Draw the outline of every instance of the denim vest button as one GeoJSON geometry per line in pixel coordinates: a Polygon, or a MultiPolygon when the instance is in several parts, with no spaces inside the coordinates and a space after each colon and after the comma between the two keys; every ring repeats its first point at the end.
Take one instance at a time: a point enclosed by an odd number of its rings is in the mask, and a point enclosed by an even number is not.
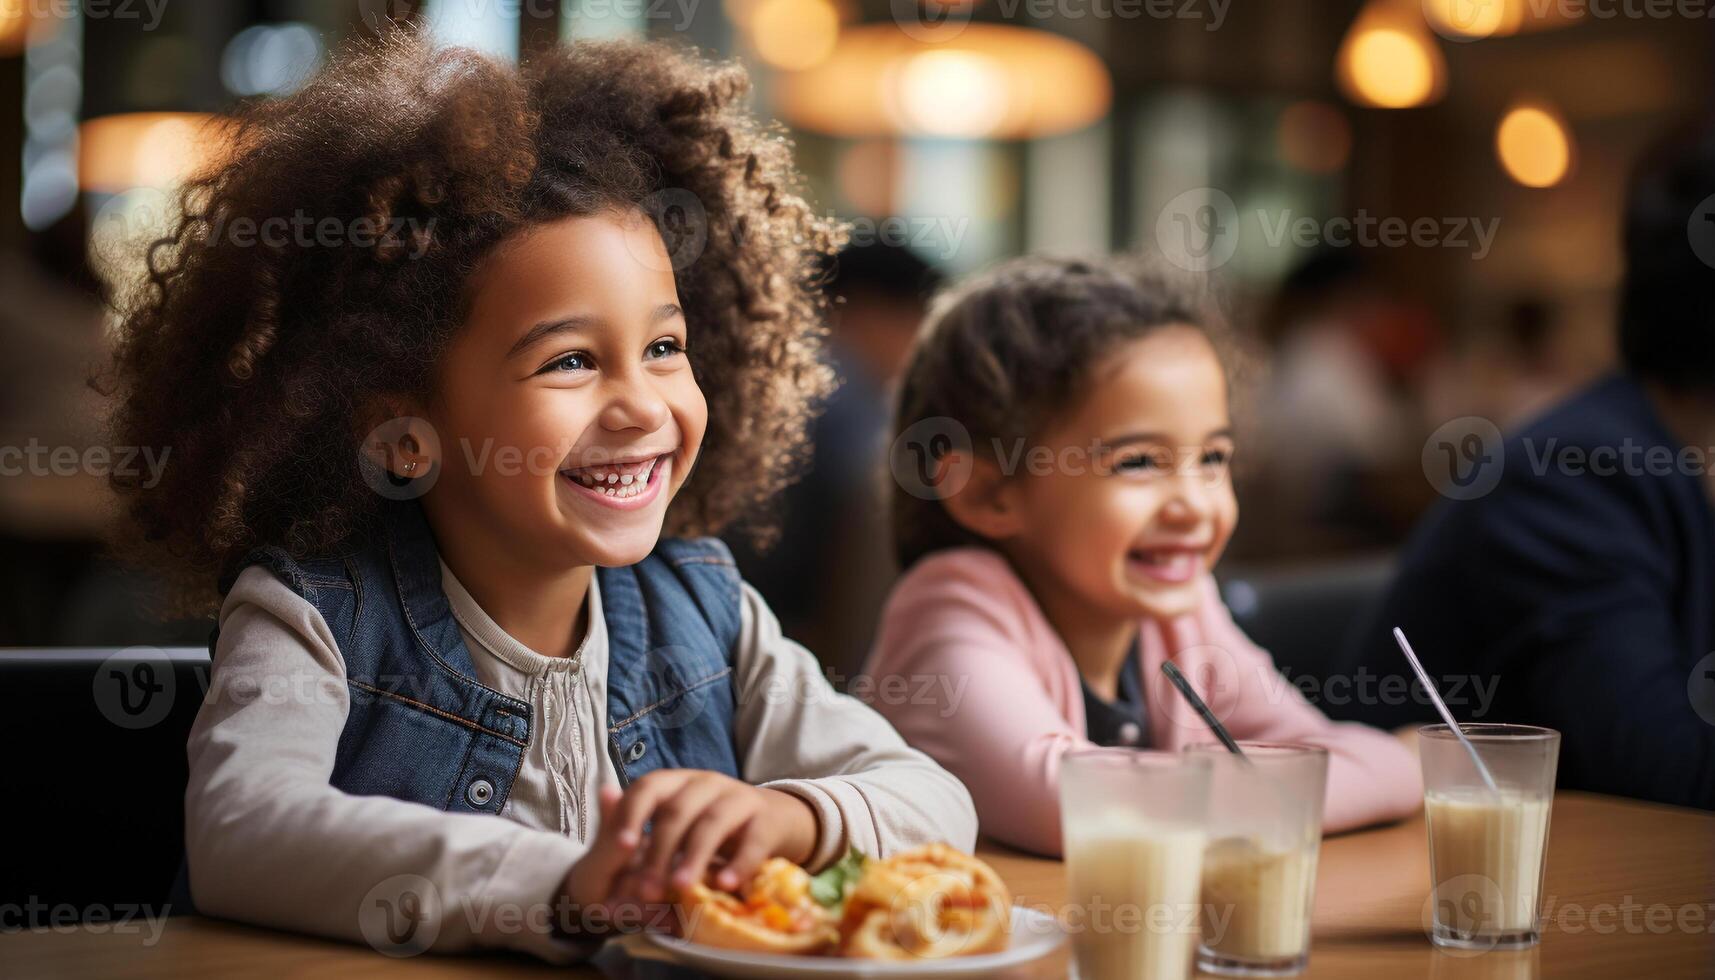
{"type": "Polygon", "coordinates": [[[647,749],[646,743],[642,739],[632,744],[627,753],[627,761],[631,762],[635,762],[642,758],[647,749]]]}
{"type": "Polygon", "coordinates": [[[491,799],[493,795],[493,786],[488,780],[479,778],[473,781],[467,789],[466,798],[473,806],[480,807],[485,806],[491,799]]]}

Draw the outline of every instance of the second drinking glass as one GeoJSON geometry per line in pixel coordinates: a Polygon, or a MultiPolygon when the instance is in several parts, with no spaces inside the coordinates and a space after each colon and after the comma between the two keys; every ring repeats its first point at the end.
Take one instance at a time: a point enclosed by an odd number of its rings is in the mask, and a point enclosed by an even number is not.
{"type": "Polygon", "coordinates": [[[1235,756],[1218,743],[1188,747],[1187,755],[1207,757],[1213,764],[1208,818],[1209,836],[1201,877],[1201,932],[1196,965],[1205,972],[1236,976],[1279,976],[1301,972],[1308,960],[1311,915],[1328,767],[1327,749],[1298,744],[1239,742],[1245,756],[1235,756]]]}

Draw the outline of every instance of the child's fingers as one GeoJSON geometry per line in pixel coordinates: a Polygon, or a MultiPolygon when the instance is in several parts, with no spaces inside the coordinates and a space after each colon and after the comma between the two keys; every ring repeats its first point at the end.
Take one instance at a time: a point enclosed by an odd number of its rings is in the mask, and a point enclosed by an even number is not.
{"type": "Polygon", "coordinates": [[[685,774],[679,771],[663,770],[647,775],[633,784],[624,793],[614,817],[615,842],[627,847],[634,847],[642,841],[642,830],[661,801],[672,795],[685,781],[685,774]]]}
{"type": "Polygon", "coordinates": [[[691,830],[682,846],[679,864],[673,873],[672,883],[676,889],[685,889],[704,878],[710,862],[721,845],[748,821],[748,814],[729,808],[723,810],[710,810],[691,830]]]}
{"type": "Polygon", "coordinates": [[[680,852],[686,833],[697,823],[704,819],[725,788],[715,781],[705,780],[687,784],[672,800],[657,809],[651,826],[643,868],[644,897],[650,901],[660,901],[663,897],[674,857],[680,852]]]}
{"type": "Polygon", "coordinates": [[[717,878],[717,887],[727,891],[732,891],[751,878],[759,865],[771,855],[772,844],[757,832],[757,823],[753,818],[739,832],[739,844],[732,857],[717,878]]]}
{"type": "Polygon", "coordinates": [[[573,870],[570,877],[575,884],[574,900],[591,903],[604,900],[612,890],[615,877],[624,867],[635,851],[635,845],[626,846],[616,840],[616,815],[622,795],[617,786],[603,786],[598,794],[599,830],[591,847],[573,870]]]}

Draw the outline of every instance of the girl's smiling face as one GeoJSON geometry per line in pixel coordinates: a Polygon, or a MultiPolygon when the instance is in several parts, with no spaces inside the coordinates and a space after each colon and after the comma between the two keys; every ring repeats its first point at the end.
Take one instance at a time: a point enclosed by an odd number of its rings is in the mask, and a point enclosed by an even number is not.
{"type": "Polygon", "coordinates": [[[1237,504],[1228,472],[1233,449],[1226,380],[1215,351],[1200,330],[1171,325],[1117,347],[1094,373],[1082,399],[1034,440],[1041,461],[1052,451],[1053,464],[1035,466],[1002,480],[995,488],[996,505],[1008,515],[996,529],[1007,532],[999,542],[1046,606],[1119,618],[1169,618],[1194,611],[1199,601],[1199,584],[1225,548],[1237,519],[1237,504]]]}
{"type": "Polygon", "coordinates": [[[479,522],[493,529],[500,545],[545,565],[630,565],[650,554],[659,539],[668,503],[684,483],[696,458],[707,423],[707,406],[687,358],[687,329],[670,258],[654,224],[638,211],[567,218],[535,226],[500,245],[471,277],[468,317],[445,354],[438,396],[424,411],[440,442],[441,471],[424,504],[454,521],[479,522]]]}

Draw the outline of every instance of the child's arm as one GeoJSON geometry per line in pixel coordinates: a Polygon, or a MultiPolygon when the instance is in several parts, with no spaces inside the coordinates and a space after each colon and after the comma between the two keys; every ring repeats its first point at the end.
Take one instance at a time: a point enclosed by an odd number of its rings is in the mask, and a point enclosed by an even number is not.
{"type": "Polygon", "coordinates": [[[407,943],[447,952],[502,945],[556,961],[572,960],[584,947],[550,936],[554,901],[569,870],[587,849],[577,841],[490,815],[454,814],[389,797],[348,795],[328,784],[349,704],[343,661],[321,615],[270,573],[256,567],[242,573],[224,606],[209,693],[189,735],[186,834],[192,894],[200,912],[359,942],[389,944],[402,934],[401,900],[415,902],[426,916],[407,943]]]}
{"type": "Polygon", "coordinates": [[[1030,619],[1017,603],[1030,601],[996,558],[979,555],[964,561],[930,559],[898,587],[890,600],[871,662],[873,701],[907,741],[939,761],[964,781],[977,805],[983,834],[1015,847],[1057,857],[1062,849],[1059,791],[1059,765],[1065,752],[1094,747],[1059,704],[1081,696],[1081,689],[1050,691],[1057,678],[1043,673],[1032,659],[1034,649],[1058,647],[1057,638],[1030,633],[1030,619]]]}
{"type": "Polygon", "coordinates": [[[746,584],[742,593],[742,621],[735,659],[735,733],[745,781],[708,771],[672,769],[649,772],[628,787],[599,833],[614,844],[639,849],[635,867],[608,862],[588,874],[585,867],[602,858],[600,843],[566,880],[569,897],[650,906],[703,878],[718,856],[725,859],[713,879],[716,887],[735,892],[763,860],[779,855],[817,871],[853,848],[881,856],[927,841],[946,841],[968,850],[975,842],[975,815],[968,795],[956,779],[906,744],[881,717],[860,702],[833,691],[811,654],[782,635],[777,621],[760,596],[746,584]]]}
{"type": "Polygon", "coordinates": [[[738,703],[736,734],[746,780],[793,795],[807,803],[815,813],[820,831],[807,866],[814,871],[834,862],[852,846],[872,855],[884,855],[929,841],[943,841],[967,851],[974,846],[978,821],[968,791],[953,775],[907,744],[885,719],[859,700],[834,691],[812,654],[782,634],[778,621],[759,594],[746,584],[743,589],[743,622],[736,661],[738,703]]]}
{"type": "Polygon", "coordinates": [[[1162,630],[1169,644],[1184,648],[1202,645],[1225,651],[1238,671],[1233,697],[1221,718],[1235,737],[1242,739],[1297,742],[1319,746],[1329,750],[1328,786],[1323,820],[1325,831],[1335,832],[1408,816],[1421,806],[1422,788],[1419,765],[1411,749],[1387,731],[1352,722],[1334,722],[1306,700],[1300,690],[1281,675],[1271,656],[1249,639],[1234,622],[1211,578],[1207,583],[1204,603],[1192,629],[1162,630]]]}

